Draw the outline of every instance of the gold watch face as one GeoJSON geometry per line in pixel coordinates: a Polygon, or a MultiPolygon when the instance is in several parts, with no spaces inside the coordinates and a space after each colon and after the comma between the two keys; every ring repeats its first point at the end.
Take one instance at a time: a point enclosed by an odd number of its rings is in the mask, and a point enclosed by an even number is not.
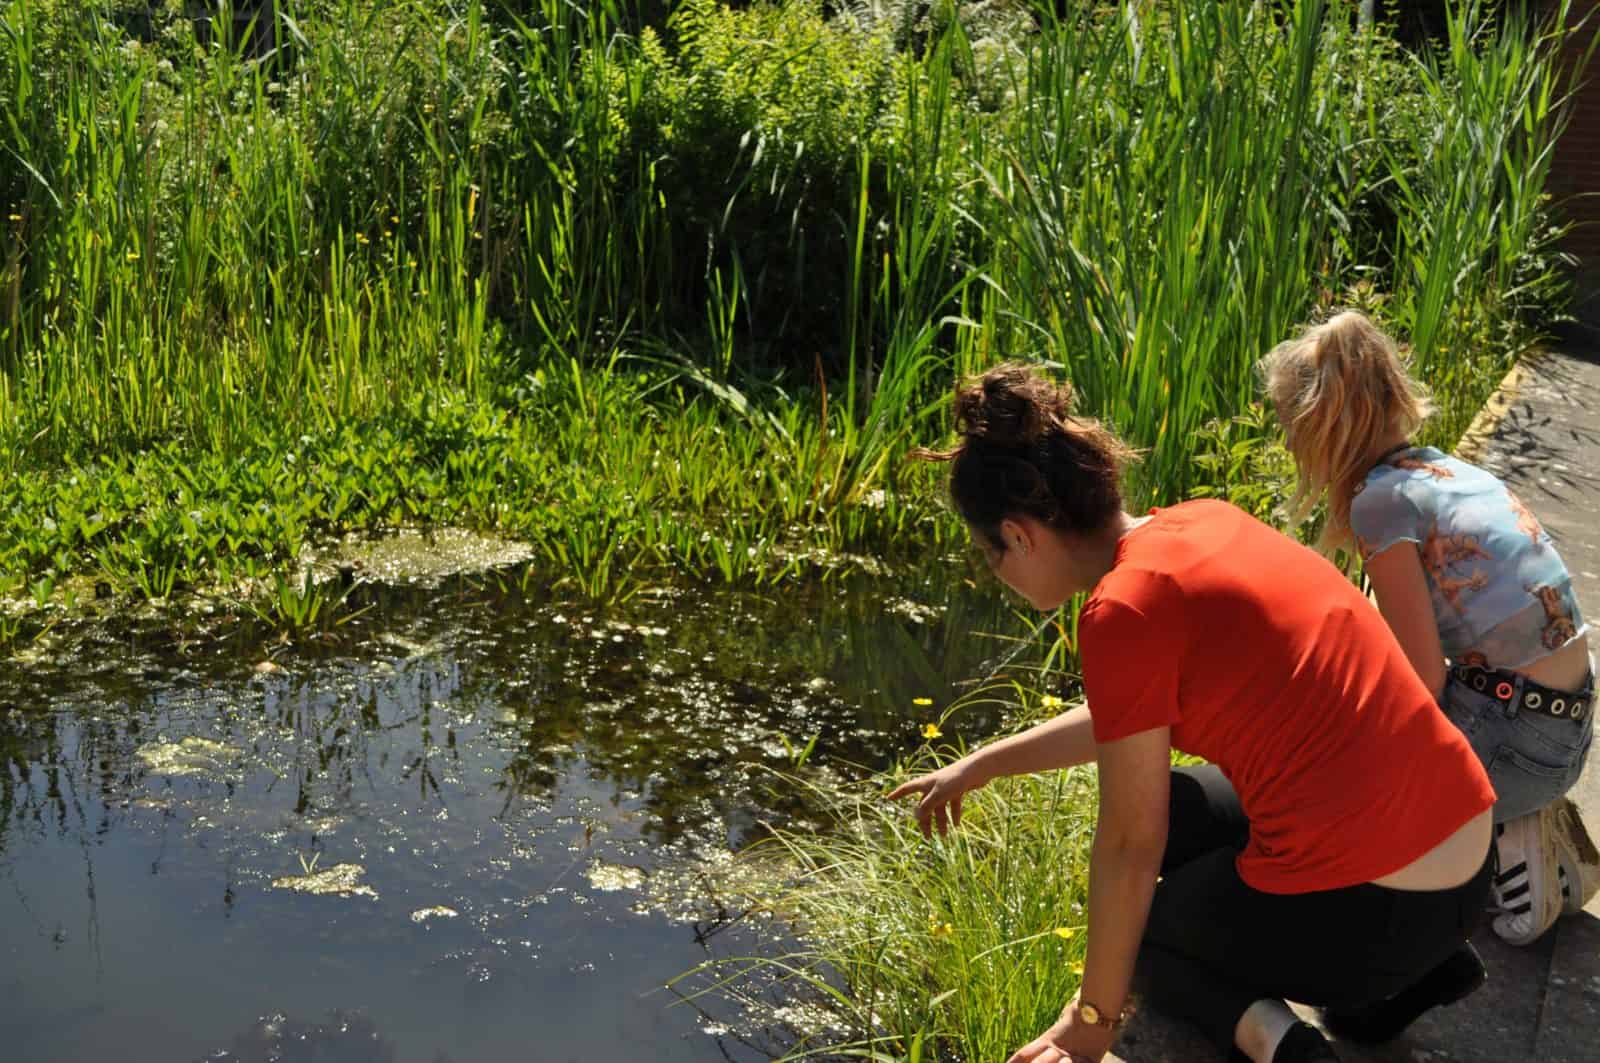
{"type": "Polygon", "coordinates": [[[1098,1010],[1093,1004],[1088,1003],[1084,1003],[1079,1006],[1080,1015],[1085,1022],[1091,1025],[1101,1025],[1101,1016],[1098,1010]]]}

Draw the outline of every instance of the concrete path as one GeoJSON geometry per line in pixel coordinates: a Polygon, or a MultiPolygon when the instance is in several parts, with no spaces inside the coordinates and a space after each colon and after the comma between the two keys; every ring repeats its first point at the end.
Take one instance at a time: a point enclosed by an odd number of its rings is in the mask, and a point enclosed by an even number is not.
{"type": "MultiPolygon", "coordinates": [[[[1342,1044],[1337,1047],[1345,1063],[1514,1063],[1600,1063],[1600,897],[1596,897],[1584,912],[1564,917],[1534,945],[1520,950],[1503,944],[1486,928],[1474,941],[1490,972],[1490,983],[1460,1004],[1426,1014],[1403,1037],[1375,1051],[1342,1044]]],[[[1581,609],[1600,633],[1600,349],[1543,353],[1517,367],[1463,440],[1457,452],[1504,478],[1546,526],[1572,572],[1581,609]]],[[[1135,1063],[1207,1063],[1221,1058],[1214,1047],[1180,1024],[1148,1011],[1134,1018],[1110,1059],[1135,1063]]],[[[1592,837],[1600,841],[1600,756],[1590,756],[1583,778],[1572,795],[1592,837]]]]}

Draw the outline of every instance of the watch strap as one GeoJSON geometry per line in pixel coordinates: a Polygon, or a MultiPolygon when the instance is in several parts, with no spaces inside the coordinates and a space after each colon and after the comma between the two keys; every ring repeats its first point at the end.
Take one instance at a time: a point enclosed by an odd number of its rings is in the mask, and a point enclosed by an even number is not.
{"type": "Polygon", "coordinates": [[[1131,1007],[1125,1005],[1119,1013],[1112,1015],[1091,1002],[1079,1000],[1076,1005],[1079,1017],[1088,1024],[1111,1030],[1119,1029],[1131,1015],[1131,1007]]]}

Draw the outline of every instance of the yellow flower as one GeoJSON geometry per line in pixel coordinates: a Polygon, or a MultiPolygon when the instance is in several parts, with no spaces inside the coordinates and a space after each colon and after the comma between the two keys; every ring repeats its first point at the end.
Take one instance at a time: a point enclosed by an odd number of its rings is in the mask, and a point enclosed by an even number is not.
{"type": "Polygon", "coordinates": [[[129,250],[126,254],[126,260],[130,262],[137,261],[140,257],[139,251],[134,250],[129,250]]]}
{"type": "Polygon", "coordinates": [[[935,938],[946,938],[952,936],[954,931],[953,925],[947,921],[942,923],[935,919],[930,919],[929,930],[930,934],[935,938]]]}
{"type": "Polygon", "coordinates": [[[918,697],[913,699],[913,704],[919,706],[931,706],[933,703],[932,699],[927,697],[918,697]]]}
{"type": "Polygon", "coordinates": [[[1073,927],[1056,927],[1053,932],[1055,935],[1063,939],[1068,939],[1074,936],[1076,931],[1073,927]]]}
{"type": "Polygon", "coordinates": [[[364,233],[358,232],[355,235],[356,243],[364,245],[370,241],[364,233]]]}
{"type": "Polygon", "coordinates": [[[23,216],[18,213],[12,213],[8,216],[10,221],[19,223],[23,220],[23,216]]]}
{"type": "Polygon", "coordinates": [[[935,723],[928,723],[923,726],[921,734],[924,739],[930,740],[939,738],[943,733],[935,723]]]}
{"type": "Polygon", "coordinates": [[[1063,706],[1063,700],[1058,696],[1046,694],[1041,699],[1041,705],[1046,708],[1056,708],[1063,706]]]}

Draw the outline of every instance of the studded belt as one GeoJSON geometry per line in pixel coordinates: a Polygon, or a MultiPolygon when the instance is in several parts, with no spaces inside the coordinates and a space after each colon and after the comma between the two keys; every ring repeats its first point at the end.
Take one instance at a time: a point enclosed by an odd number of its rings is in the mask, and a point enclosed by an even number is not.
{"type": "Polygon", "coordinates": [[[1581,692],[1562,691],[1540,685],[1517,673],[1497,669],[1463,665],[1456,665],[1449,670],[1452,677],[1475,691],[1492,697],[1518,712],[1531,711],[1559,718],[1582,720],[1588,715],[1594,700],[1593,676],[1581,692]]]}

